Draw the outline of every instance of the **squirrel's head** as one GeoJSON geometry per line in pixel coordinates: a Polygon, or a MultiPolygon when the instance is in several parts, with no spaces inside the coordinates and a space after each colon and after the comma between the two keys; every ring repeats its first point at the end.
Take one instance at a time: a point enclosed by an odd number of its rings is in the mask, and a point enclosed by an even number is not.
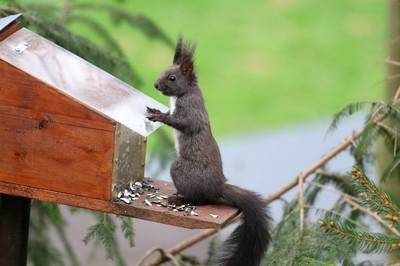
{"type": "Polygon", "coordinates": [[[194,56],[195,46],[190,43],[184,43],[182,37],[180,37],[177,42],[175,53],[173,61],[173,65],[166,70],[159,78],[154,85],[157,90],[161,91],[164,95],[169,96],[181,96],[187,93],[197,81],[197,78],[194,69],[194,56]]]}

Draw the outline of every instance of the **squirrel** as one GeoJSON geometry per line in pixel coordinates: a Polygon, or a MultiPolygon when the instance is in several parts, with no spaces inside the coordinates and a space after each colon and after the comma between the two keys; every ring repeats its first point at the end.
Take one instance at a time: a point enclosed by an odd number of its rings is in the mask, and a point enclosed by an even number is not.
{"type": "Polygon", "coordinates": [[[170,173],[178,193],[168,198],[169,203],[178,204],[190,203],[194,205],[213,204],[221,204],[238,208],[243,214],[243,221],[223,244],[222,250],[218,252],[216,264],[227,266],[258,266],[271,240],[270,224],[271,219],[260,196],[254,192],[237,187],[228,183],[224,175],[220,151],[217,143],[212,134],[208,115],[201,90],[198,83],[196,72],[194,68],[194,59],[195,45],[185,41],[179,36],[176,47],[172,65],[159,78],[153,86],[164,95],[170,97],[170,112],[164,113],[156,109],[147,107],[147,119],[154,122],[160,122],[173,128],[174,133],[177,156],[171,166],[170,173]]]}

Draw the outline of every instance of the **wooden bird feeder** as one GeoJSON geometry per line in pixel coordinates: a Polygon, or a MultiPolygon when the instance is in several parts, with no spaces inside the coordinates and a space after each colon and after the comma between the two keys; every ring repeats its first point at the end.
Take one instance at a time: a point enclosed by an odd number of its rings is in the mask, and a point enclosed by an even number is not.
{"type": "MultiPolygon", "coordinates": [[[[16,20],[17,15],[0,19],[0,193],[85,208],[189,228],[210,228],[219,226],[231,219],[238,211],[234,209],[222,206],[198,206],[196,212],[200,215],[192,216],[170,211],[158,206],[146,206],[141,199],[128,205],[118,200],[113,189],[120,184],[127,184],[134,179],[142,180],[144,176],[146,145],[146,138],[161,125],[148,121],[145,116],[146,106],[168,111],[166,107],[123,82],[86,61],[46,39],[21,26],[16,20]]],[[[165,194],[171,195],[175,190],[171,182],[154,180],[153,184],[165,194]]]]}

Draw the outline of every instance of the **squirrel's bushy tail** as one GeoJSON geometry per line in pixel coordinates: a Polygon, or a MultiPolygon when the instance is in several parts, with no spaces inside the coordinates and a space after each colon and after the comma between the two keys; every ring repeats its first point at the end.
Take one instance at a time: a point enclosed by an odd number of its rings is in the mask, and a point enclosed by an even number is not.
{"type": "Polygon", "coordinates": [[[270,224],[271,219],[267,212],[265,205],[259,195],[255,193],[229,184],[225,184],[222,195],[222,199],[225,204],[238,208],[243,214],[243,221],[225,242],[222,247],[222,249],[217,258],[217,265],[224,266],[258,266],[268,246],[271,239],[270,224]]]}

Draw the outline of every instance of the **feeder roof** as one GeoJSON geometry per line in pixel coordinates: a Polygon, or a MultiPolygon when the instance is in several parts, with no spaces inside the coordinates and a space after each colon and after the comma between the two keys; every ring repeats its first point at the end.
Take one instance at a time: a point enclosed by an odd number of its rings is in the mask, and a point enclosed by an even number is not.
{"type": "MultiPolygon", "coordinates": [[[[159,123],[150,122],[145,116],[146,106],[159,109],[164,112],[168,108],[134,88],[99,68],[59,46],[48,40],[25,28],[22,28],[4,40],[0,42],[0,59],[7,62],[34,77],[46,83],[62,93],[72,98],[98,113],[112,120],[121,124],[143,136],[146,137],[159,127],[159,123]]],[[[4,28],[17,18],[12,18],[7,17],[0,20],[0,31],[2,30],[1,25],[5,25],[4,28]]]]}
{"type": "Polygon", "coordinates": [[[20,14],[17,14],[5,17],[0,19],[0,31],[1,31],[9,25],[19,17],[23,14],[22,13],[18,13],[20,14]]]}

